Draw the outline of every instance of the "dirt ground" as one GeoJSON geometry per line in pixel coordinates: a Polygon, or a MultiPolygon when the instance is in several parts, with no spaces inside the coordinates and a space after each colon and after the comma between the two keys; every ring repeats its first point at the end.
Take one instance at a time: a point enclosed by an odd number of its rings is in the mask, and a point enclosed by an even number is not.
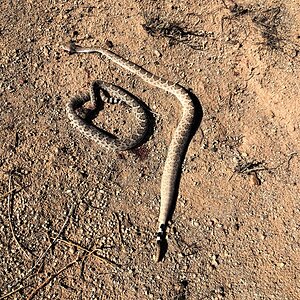
{"type": "MultiPolygon", "coordinates": [[[[282,299],[300,299],[300,244],[299,161],[300,127],[299,81],[300,43],[300,0],[280,1],[232,1],[228,0],[182,1],[120,0],[28,1],[2,0],[0,6],[1,100],[0,113],[0,299],[282,299]],[[180,83],[198,98],[203,114],[197,114],[200,125],[189,146],[183,166],[176,209],[168,230],[168,249],[163,261],[157,264],[153,261],[159,204],[160,182],[169,142],[181,115],[181,106],[175,97],[149,85],[110,61],[93,54],[67,55],[60,47],[71,40],[83,46],[103,46],[162,77],[180,83]],[[72,96],[88,91],[89,85],[95,79],[101,79],[118,85],[131,92],[148,106],[153,118],[152,134],[139,149],[123,152],[109,152],[83,137],[71,127],[65,112],[65,106],[72,96]]],[[[118,107],[106,107],[96,119],[113,133],[120,134],[130,129],[131,113],[118,107]]]]}

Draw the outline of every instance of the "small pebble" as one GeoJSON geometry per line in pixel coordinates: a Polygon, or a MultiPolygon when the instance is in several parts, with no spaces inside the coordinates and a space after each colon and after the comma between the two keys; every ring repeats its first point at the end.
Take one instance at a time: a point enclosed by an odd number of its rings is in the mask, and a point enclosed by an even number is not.
{"type": "Polygon", "coordinates": [[[275,265],[279,268],[282,268],[286,265],[282,262],[278,263],[275,265]]]}
{"type": "Polygon", "coordinates": [[[250,184],[253,186],[257,186],[261,185],[261,182],[256,173],[257,172],[251,172],[250,174],[249,172],[250,184]]]}
{"type": "Polygon", "coordinates": [[[154,54],[158,57],[162,57],[162,55],[158,50],[154,50],[154,54]]]}

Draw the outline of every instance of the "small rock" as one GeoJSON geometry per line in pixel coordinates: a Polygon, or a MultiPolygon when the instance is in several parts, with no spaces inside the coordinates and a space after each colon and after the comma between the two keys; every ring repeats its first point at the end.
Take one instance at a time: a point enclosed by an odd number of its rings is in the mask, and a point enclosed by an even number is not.
{"type": "Polygon", "coordinates": [[[285,263],[281,262],[280,262],[275,265],[279,268],[283,268],[285,265],[285,263]]]}
{"type": "Polygon", "coordinates": [[[158,57],[162,57],[162,55],[158,50],[154,50],[154,54],[158,57]]]}
{"type": "Polygon", "coordinates": [[[43,48],[43,53],[45,57],[49,57],[49,49],[46,47],[43,48]]]}
{"type": "Polygon", "coordinates": [[[219,263],[217,260],[217,256],[216,255],[212,255],[211,260],[211,265],[216,268],[218,267],[219,263]]]}
{"type": "Polygon", "coordinates": [[[73,247],[70,247],[69,252],[71,255],[75,254],[77,250],[75,246],[71,246],[73,247]]]}
{"type": "Polygon", "coordinates": [[[253,186],[257,186],[261,185],[261,180],[259,179],[257,174],[255,173],[257,172],[251,172],[250,174],[249,172],[250,184],[253,186]]]}

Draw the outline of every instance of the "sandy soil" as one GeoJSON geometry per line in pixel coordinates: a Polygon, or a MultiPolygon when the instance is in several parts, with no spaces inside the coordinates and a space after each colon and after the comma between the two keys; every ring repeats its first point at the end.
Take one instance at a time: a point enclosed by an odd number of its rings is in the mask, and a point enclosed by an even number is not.
{"type": "MultiPolygon", "coordinates": [[[[299,198],[299,118],[300,5],[298,0],[282,1],[207,1],[152,1],[148,0],[92,1],[3,0],[0,6],[1,61],[0,86],[0,299],[269,299],[300,299],[299,266],[300,261],[299,248],[300,209],[299,198]],[[169,142],[180,116],[181,108],[176,98],[147,84],[109,61],[93,55],[67,55],[59,46],[71,40],[86,46],[103,46],[169,80],[176,81],[192,91],[199,100],[203,111],[200,127],[193,137],[184,162],[176,210],[168,231],[168,250],[162,263],[154,263],[153,259],[159,204],[160,180],[169,142]],[[72,129],[65,115],[65,105],[72,96],[88,90],[90,81],[100,79],[120,85],[142,100],[151,110],[153,117],[153,134],[138,150],[121,153],[107,152],[72,129]]],[[[132,116],[117,107],[103,111],[99,119],[114,133],[125,131],[132,116]]]]}

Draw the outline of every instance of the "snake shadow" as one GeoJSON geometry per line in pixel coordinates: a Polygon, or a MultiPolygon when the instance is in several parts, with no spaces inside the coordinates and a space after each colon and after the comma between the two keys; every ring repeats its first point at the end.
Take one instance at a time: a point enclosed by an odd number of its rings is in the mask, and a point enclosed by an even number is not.
{"type": "MultiPolygon", "coordinates": [[[[203,110],[199,100],[195,94],[192,91],[185,88],[192,100],[195,108],[195,113],[191,130],[186,146],[183,152],[182,158],[180,162],[181,167],[187,151],[190,143],[200,126],[203,118],[203,110]]],[[[180,168],[176,177],[176,180],[174,184],[174,195],[173,204],[169,213],[166,226],[167,225],[168,227],[168,224],[172,219],[176,206],[177,202],[180,183],[182,172],[182,168],[180,168]]],[[[168,243],[166,237],[166,235],[164,235],[163,240],[161,246],[161,251],[159,259],[160,262],[164,257],[167,252],[168,247],[168,243]]]]}

